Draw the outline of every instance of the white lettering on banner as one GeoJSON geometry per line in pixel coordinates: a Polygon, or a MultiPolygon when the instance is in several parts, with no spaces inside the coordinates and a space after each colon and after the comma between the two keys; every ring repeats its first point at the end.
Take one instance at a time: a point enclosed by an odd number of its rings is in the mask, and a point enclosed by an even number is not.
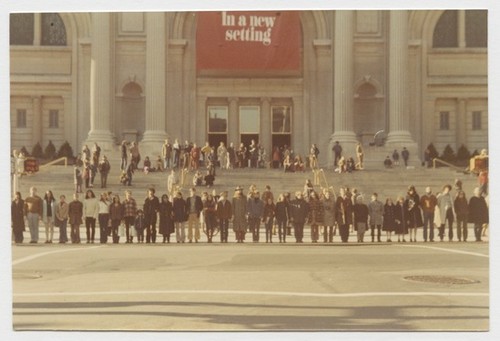
{"type": "MultiPolygon", "coordinates": [[[[247,15],[239,15],[237,22],[239,27],[234,29],[230,28],[226,29],[225,34],[225,40],[228,41],[255,42],[262,42],[263,45],[268,46],[271,44],[271,36],[276,20],[276,16],[262,16],[250,15],[247,19],[247,15]]],[[[224,11],[222,14],[222,27],[235,27],[236,19],[235,15],[228,14],[224,11]]]]}

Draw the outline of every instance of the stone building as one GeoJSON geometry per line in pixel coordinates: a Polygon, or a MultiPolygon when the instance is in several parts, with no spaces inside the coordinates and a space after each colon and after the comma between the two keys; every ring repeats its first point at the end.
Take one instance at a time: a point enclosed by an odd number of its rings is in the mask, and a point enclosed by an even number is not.
{"type": "Polygon", "coordinates": [[[57,147],[67,140],[75,151],[95,141],[108,150],[124,139],[139,141],[143,155],[159,154],[162,142],[166,137],[192,141],[202,145],[207,140],[213,144],[257,140],[269,151],[272,146],[288,144],[298,153],[306,154],[311,143],[319,144],[322,163],[331,162],[330,150],[333,141],[339,140],[347,153],[354,154],[355,141],[361,141],[367,148],[375,133],[383,129],[388,135],[383,153],[405,146],[421,158],[424,149],[432,141],[440,152],[448,143],[456,150],[462,143],[471,151],[487,147],[488,116],[487,83],[487,11],[479,10],[344,10],[334,11],[199,12],[97,13],[19,13],[10,15],[11,144],[13,149],[25,146],[28,150],[39,141],[44,147],[50,139],[57,147]]]}

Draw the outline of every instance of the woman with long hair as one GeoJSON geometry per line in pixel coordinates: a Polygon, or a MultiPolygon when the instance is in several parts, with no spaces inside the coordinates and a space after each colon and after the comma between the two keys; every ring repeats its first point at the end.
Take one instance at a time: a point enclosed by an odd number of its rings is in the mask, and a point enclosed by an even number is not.
{"type": "Polygon", "coordinates": [[[95,196],[94,192],[91,189],[87,190],[85,195],[85,199],[83,203],[83,212],[85,220],[87,243],[94,243],[96,222],[99,212],[99,203],[95,196]]]}

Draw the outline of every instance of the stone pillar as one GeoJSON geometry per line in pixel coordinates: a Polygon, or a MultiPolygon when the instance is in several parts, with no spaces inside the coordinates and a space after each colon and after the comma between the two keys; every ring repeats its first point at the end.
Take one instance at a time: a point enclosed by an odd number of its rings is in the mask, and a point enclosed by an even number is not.
{"type": "Polygon", "coordinates": [[[461,48],[465,48],[466,46],[465,27],[465,10],[458,10],[458,47],[461,48]]]}
{"type": "Polygon", "coordinates": [[[92,13],[92,36],[90,94],[90,129],[86,144],[90,146],[93,142],[97,142],[103,150],[110,150],[113,146],[113,138],[110,129],[111,100],[113,96],[111,89],[111,54],[110,46],[111,14],[103,12],[92,13]]]}
{"type": "Polygon", "coordinates": [[[413,142],[412,138],[409,131],[408,84],[408,12],[405,10],[390,10],[389,54],[389,131],[387,143],[402,146],[413,142]]]}
{"type": "Polygon", "coordinates": [[[42,149],[44,147],[42,143],[42,121],[42,116],[41,97],[37,96],[36,96],[32,98],[33,114],[32,142],[33,146],[37,144],[38,142],[42,145],[42,149]]]}
{"type": "Polygon", "coordinates": [[[351,10],[337,10],[335,13],[334,56],[333,60],[334,66],[334,131],[329,145],[330,153],[335,141],[339,141],[342,146],[345,155],[354,155],[355,149],[354,149],[357,142],[355,133],[353,131],[353,88],[354,84],[353,79],[353,43],[354,21],[354,12],[351,10]]]}
{"type": "Polygon", "coordinates": [[[457,151],[462,144],[467,145],[467,126],[466,103],[466,99],[460,98],[458,101],[458,106],[456,124],[457,124],[456,129],[457,132],[456,137],[456,147],[457,151]]]}
{"type": "Polygon", "coordinates": [[[74,139],[77,135],[77,130],[76,115],[74,114],[72,109],[73,105],[71,94],[63,94],[64,116],[64,139],[70,143],[70,144],[74,149],[77,145],[74,139]]]}
{"type": "Polygon", "coordinates": [[[240,141],[239,124],[238,97],[232,97],[228,99],[229,103],[228,122],[228,147],[232,141],[236,149],[239,145],[240,141]]]}
{"type": "Polygon", "coordinates": [[[41,44],[41,17],[42,13],[34,13],[34,38],[33,45],[36,46],[40,46],[41,44]]]}
{"type": "Polygon", "coordinates": [[[151,155],[160,154],[162,145],[167,137],[165,130],[166,103],[165,99],[166,73],[166,52],[165,13],[161,12],[146,12],[146,74],[145,95],[145,132],[140,146],[151,155]]]}
{"type": "MultiPolygon", "coordinates": [[[[183,140],[197,140],[198,136],[196,134],[198,122],[189,118],[195,115],[195,108],[192,113],[187,111],[188,109],[184,107],[184,99],[187,95],[191,99],[194,104],[197,99],[194,91],[184,91],[183,70],[183,64],[185,49],[187,45],[187,40],[181,39],[172,39],[168,41],[168,62],[166,66],[168,77],[166,84],[166,94],[164,93],[167,99],[167,133],[174,138],[179,137],[183,140]]],[[[196,108],[196,103],[191,107],[196,108]]]]}
{"type": "Polygon", "coordinates": [[[271,111],[270,98],[266,97],[261,97],[261,102],[260,128],[259,144],[263,146],[268,156],[269,156],[272,150],[271,141],[271,111]]]}

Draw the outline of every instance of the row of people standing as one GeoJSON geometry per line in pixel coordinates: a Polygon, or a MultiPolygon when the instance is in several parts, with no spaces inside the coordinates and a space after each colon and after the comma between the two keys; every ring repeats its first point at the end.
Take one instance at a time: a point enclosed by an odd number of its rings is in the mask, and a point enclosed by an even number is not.
{"type": "Polygon", "coordinates": [[[163,242],[170,242],[170,235],[175,232],[177,242],[182,243],[186,241],[185,224],[189,225],[187,240],[198,242],[200,238],[200,225],[205,226],[204,230],[210,243],[217,228],[221,231],[221,242],[227,242],[229,225],[231,219],[237,242],[243,242],[247,232],[251,232],[253,242],[260,242],[260,224],[264,223],[266,234],[266,242],[272,242],[274,225],[278,227],[279,242],[286,242],[286,236],[290,234],[290,224],[294,227],[296,243],[303,242],[304,224],[309,223],[311,227],[311,239],[313,243],[319,242],[319,232],[323,232],[324,242],[332,242],[338,228],[342,242],[348,242],[351,227],[357,231],[357,242],[364,242],[364,233],[370,229],[372,242],[381,242],[381,231],[386,231],[386,240],[390,243],[393,233],[401,241],[406,242],[406,236],[410,234],[410,242],[416,242],[416,229],[422,227],[424,241],[434,241],[434,225],[438,226],[440,240],[445,238],[445,223],[448,222],[448,239],[453,240],[453,222],[457,220],[457,236],[459,241],[467,241],[467,222],[473,223],[476,240],[480,242],[483,225],[488,223],[488,210],[486,201],[477,187],[474,191],[474,196],[468,201],[463,191],[458,189],[454,199],[450,194],[451,186],[446,185],[436,197],[428,186],[425,195],[419,197],[413,185],[409,187],[406,197],[399,197],[395,202],[388,197],[384,204],[378,200],[378,196],[375,192],[366,206],[363,202],[363,197],[355,191],[340,187],[338,196],[332,191],[326,189],[317,194],[310,182],[306,182],[304,190],[296,192],[293,200],[288,193],[281,194],[276,203],[268,185],[261,196],[254,186],[250,187],[248,196],[244,196],[242,187],[236,188],[232,203],[227,197],[227,192],[223,192],[220,196],[207,194],[200,198],[193,187],[185,201],[180,191],[172,198],[165,194],[160,200],[156,197],[154,188],[149,189],[141,211],[130,191],[125,191],[125,198],[122,202],[117,195],[111,196],[104,192],[98,200],[91,189],[87,190],[83,202],[79,202],[78,193],[74,194],[73,201],[67,203],[64,194],[56,201],[51,191],[47,191],[43,199],[36,194],[36,188],[32,187],[28,198],[23,201],[19,192],[12,203],[12,224],[15,243],[22,243],[25,220],[29,225],[32,243],[38,243],[38,222],[44,220],[47,243],[52,243],[54,225],[60,228],[60,243],[67,242],[66,224],[71,226],[71,242],[80,243],[79,226],[85,221],[87,243],[94,243],[96,222],[100,224],[100,243],[106,243],[109,236],[115,244],[119,242],[119,227],[123,226],[126,243],[131,243],[136,234],[139,242],[143,242],[145,230],[147,243],[156,241],[156,226],[159,216],[159,232],[163,237],[163,242]]]}

